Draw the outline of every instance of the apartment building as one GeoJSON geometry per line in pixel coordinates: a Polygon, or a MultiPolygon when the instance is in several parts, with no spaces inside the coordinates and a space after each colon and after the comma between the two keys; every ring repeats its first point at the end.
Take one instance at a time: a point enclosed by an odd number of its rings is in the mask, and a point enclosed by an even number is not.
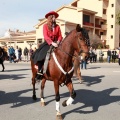
{"type": "MultiPolygon", "coordinates": [[[[100,40],[102,41],[104,45],[109,45],[110,48],[113,49],[120,46],[120,32],[119,25],[116,24],[116,14],[120,7],[120,0],[75,0],[68,5],[63,6],[56,10],[57,13],[58,11],[59,17],[57,22],[60,26],[62,31],[63,38],[65,32],[68,32],[75,28],[76,24],[81,24],[81,26],[87,28],[85,29],[89,30],[89,34],[92,35],[91,39],[100,40]]],[[[43,19],[35,26],[36,28],[36,40],[38,40],[42,41],[43,39],[42,33],[42,26],[46,21],[47,20],[43,19]]]]}
{"type": "MultiPolygon", "coordinates": [[[[86,28],[89,32],[90,37],[91,39],[96,41],[101,40],[104,45],[108,45],[111,49],[113,49],[120,46],[120,29],[119,25],[116,24],[116,14],[118,11],[120,7],[120,0],[73,0],[75,1],[70,0],[72,1],[70,4],[62,6],[55,11],[58,12],[59,16],[57,20],[57,24],[59,24],[62,32],[62,36],[65,37],[65,32],[69,32],[75,28],[77,24],[81,24],[82,27],[86,28]]],[[[22,36],[16,36],[12,38],[14,38],[13,41],[17,41],[17,45],[22,40],[23,42],[24,40],[26,44],[28,40],[29,44],[31,40],[32,43],[30,44],[36,44],[40,43],[44,41],[43,32],[43,25],[46,21],[46,19],[45,18],[41,18],[35,26],[34,26],[36,30],[37,31],[32,34],[33,35],[27,34],[27,37],[24,33],[22,36]]],[[[0,38],[0,41],[3,40],[7,39],[8,40],[7,38],[0,38]]]]}

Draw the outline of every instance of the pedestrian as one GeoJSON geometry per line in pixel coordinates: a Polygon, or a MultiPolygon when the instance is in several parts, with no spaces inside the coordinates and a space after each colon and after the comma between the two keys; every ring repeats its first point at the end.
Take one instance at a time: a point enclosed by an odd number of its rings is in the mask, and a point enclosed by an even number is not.
{"type": "Polygon", "coordinates": [[[25,47],[24,50],[24,62],[28,62],[28,57],[29,51],[27,47],[25,47]]]}
{"type": "Polygon", "coordinates": [[[103,49],[100,49],[99,54],[99,62],[103,62],[103,58],[104,54],[102,50],[103,49]]]}
{"type": "Polygon", "coordinates": [[[115,61],[117,57],[117,51],[114,49],[113,48],[112,55],[112,63],[115,63],[115,61]]]}
{"type": "Polygon", "coordinates": [[[15,57],[16,57],[14,61],[14,62],[18,62],[19,60],[19,55],[18,50],[18,46],[16,46],[15,53],[15,57]]]}
{"type": "Polygon", "coordinates": [[[95,47],[93,50],[93,62],[97,62],[97,51],[95,47]]]}
{"type": "Polygon", "coordinates": [[[120,51],[119,49],[118,58],[118,63],[120,66],[120,51]]]}
{"type": "Polygon", "coordinates": [[[94,62],[93,61],[93,55],[94,57],[93,48],[91,46],[89,52],[90,59],[90,63],[94,62]]]}
{"type": "Polygon", "coordinates": [[[10,63],[14,62],[15,56],[15,48],[14,50],[13,46],[10,46],[8,50],[9,54],[9,59],[10,63]]]}
{"type": "Polygon", "coordinates": [[[18,56],[20,62],[22,60],[21,55],[22,57],[22,50],[19,46],[18,51],[18,56]]]}
{"type": "Polygon", "coordinates": [[[109,64],[111,60],[111,51],[112,50],[108,49],[107,54],[107,60],[109,64]]]}
{"type": "Polygon", "coordinates": [[[81,55],[81,69],[84,69],[82,68],[87,69],[87,62],[86,58],[84,59],[83,60],[81,55]]]}

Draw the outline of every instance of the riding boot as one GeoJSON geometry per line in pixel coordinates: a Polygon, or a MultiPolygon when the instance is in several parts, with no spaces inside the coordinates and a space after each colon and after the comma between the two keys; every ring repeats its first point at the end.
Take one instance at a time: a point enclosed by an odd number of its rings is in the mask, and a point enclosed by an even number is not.
{"type": "Polygon", "coordinates": [[[37,81],[42,79],[43,77],[43,71],[42,67],[43,65],[43,61],[39,61],[41,62],[38,62],[38,72],[35,79],[37,81]]]}

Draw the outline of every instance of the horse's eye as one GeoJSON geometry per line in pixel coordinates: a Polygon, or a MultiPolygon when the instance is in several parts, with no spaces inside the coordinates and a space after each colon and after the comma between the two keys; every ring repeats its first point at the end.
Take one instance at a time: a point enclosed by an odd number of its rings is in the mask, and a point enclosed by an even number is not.
{"type": "Polygon", "coordinates": [[[80,40],[83,40],[81,37],[80,40]]]}

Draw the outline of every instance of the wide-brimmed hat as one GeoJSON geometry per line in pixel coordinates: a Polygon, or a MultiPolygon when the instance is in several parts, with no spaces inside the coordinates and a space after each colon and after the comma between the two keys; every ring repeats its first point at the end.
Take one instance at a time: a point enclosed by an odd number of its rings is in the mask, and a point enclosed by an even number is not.
{"type": "Polygon", "coordinates": [[[58,13],[54,11],[51,11],[45,15],[45,18],[48,18],[49,15],[55,15],[55,19],[56,18],[60,15],[58,13]]]}

